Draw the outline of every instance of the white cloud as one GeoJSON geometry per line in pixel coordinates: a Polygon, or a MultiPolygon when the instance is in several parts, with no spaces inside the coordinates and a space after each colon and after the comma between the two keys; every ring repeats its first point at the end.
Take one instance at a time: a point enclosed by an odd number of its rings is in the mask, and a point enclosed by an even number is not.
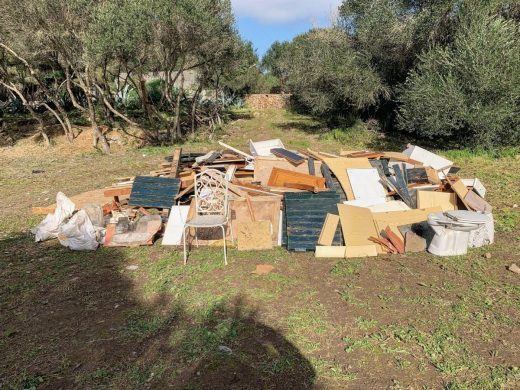
{"type": "Polygon", "coordinates": [[[236,17],[250,17],[264,23],[282,23],[302,21],[317,22],[324,20],[328,22],[337,11],[337,7],[341,4],[341,0],[231,0],[236,17]]]}

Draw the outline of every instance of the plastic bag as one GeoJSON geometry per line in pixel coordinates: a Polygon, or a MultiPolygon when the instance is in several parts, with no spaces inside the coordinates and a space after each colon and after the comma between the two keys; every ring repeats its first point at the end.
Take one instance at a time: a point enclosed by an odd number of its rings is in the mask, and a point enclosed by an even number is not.
{"type": "Polygon", "coordinates": [[[96,250],[99,245],[96,235],[96,231],[89,217],[85,210],[80,210],[65,224],[62,226],[58,235],[58,239],[61,244],[73,250],[96,250]]]}
{"type": "Polygon", "coordinates": [[[54,213],[48,214],[42,222],[30,231],[35,235],[35,242],[43,241],[57,237],[61,226],[65,220],[71,217],[75,209],[75,205],[66,195],[61,192],[58,192],[56,199],[57,206],[54,213]]]}

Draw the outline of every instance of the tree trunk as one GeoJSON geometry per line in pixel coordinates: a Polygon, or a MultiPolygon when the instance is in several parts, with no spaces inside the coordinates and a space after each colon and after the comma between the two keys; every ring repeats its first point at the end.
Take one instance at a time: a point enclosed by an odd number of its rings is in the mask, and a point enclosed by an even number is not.
{"type": "MultiPolygon", "coordinates": [[[[176,138],[178,140],[182,139],[182,130],[180,124],[180,116],[181,106],[180,108],[181,100],[181,96],[184,90],[184,82],[185,78],[183,73],[181,73],[181,83],[180,88],[177,95],[175,111],[174,122],[174,126],[176,138]]],[[[176,142],[172,139],[172,143],[176,142]]]]}
{"type": "Polygon", "coordinates": [[[195,136],[196,126],[196,111],[198,107],[198,103],[199,97],[202,91],[203,87],[202,83],[201,83],[198,88],[193,97],[191,111],[191,132],[192,136],[195,136]]]}

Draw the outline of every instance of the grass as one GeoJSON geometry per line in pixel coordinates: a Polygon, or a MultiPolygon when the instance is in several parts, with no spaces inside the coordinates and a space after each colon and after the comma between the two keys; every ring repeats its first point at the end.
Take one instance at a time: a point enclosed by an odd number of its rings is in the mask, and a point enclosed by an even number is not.
{"type": "MultiPolygon", "coordinates": [[[[235,382],[246,388],[275,388],[282,383],[285,388],[411,388],[480,389],[515,388],[520,387],[519,357],[520,293],[517,276],[505,268],[514,262],[520,265],[520,216],[517,186],[520,181],[520,162],[515,149],[489,152],[474,150],[441,151],[443,155],[455,161],[464,177],[479,177],[488,190],[488,200],[494,207],[497,245],[469,251],[468,256],[441,258],[423,254],[356,260],[315,259],[310,253],[289,253],[280,248],[263,252],[229,250],[229,267],[223,266],[221,248],[194,249],[187,267],[182,266],[182,252],[158,245],[138,248],[103,248],[95,252],[71,252],[55,242],[35,244],[28,230],[43,218],[30,214],[30,206],[51,204],[58,189],[70,195],[111,184],[116,178],[152,171],[173,148],[167,147],[119,150],[105,157],[87,147],[76,152],[56,140],[53,150],[28,145],[0,150],[0,312],[0,388],[187,388],[228,387],[235,382]],[[271,264],[276,268],[267,275],[251,275],[257,264],[271,264]],[[44,174],[32,175],[34,167],[45,170],[44,174]],[[127,265],[138,265],[137,271],[127,271],[127,265]]],[[[247,151],[248,139],[281,138],[287,146],[328,151],[381,148],[401,149],[403,141],[382,137],[359,121],[350,128],[329,131],[312,118],[281,110],[235,113],[236,120],[226,125],[219,135],[223,141],[247,151]]],[[[181,145],[186,150],[208,151],[217,148],[216,140],[201,137],[181,145]]]]}

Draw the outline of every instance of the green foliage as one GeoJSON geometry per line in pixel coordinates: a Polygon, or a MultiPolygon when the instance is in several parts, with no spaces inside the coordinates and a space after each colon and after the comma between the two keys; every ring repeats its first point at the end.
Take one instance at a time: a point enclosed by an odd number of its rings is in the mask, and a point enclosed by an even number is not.
{"type": "Polygon", "coordinates": [[[336,28],[328,29],[315,29],[299,36],[294,39],[287,54],[290,58],[288,84],[292,93],[299,103],[309,110],[313,115],[325,117],[335,113],[354,111],[376,104],[379,98],[385,91],[380,78],[373,70],[366,57],[355,51],[344,32],[336,28]]]}
{"type": "Polygon", "coordinates": [[[421,56],[419,65],[410,75],[404,86],[401,96],[400,123],[402,129],[414,132],[423,137],[458,141],[462,145],[481,145],[485,147],[513,144],[520,142],[520,32],[517,24],[495,15],[482,14],[474,10],[470,10],[458,30],[453,43],[446,47],[436,46],[421,56]]]}

